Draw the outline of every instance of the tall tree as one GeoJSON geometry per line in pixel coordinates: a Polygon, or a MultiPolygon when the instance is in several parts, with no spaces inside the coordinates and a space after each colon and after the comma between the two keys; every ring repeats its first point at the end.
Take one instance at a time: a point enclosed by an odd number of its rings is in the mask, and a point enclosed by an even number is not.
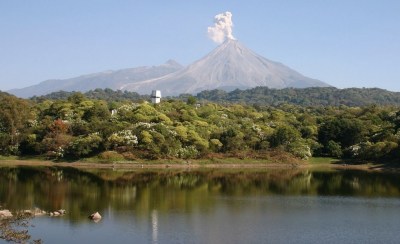
{"type": "Polygon", "coordinates": [[[28,128],[28,122],[35,117],[31,109],[31,105],[26,101],[7,94],[2,93],[0,96],[0,153],[11,154],[18,152],[18,147],[21,140],[25,135],[25,133],[28,128]]]}

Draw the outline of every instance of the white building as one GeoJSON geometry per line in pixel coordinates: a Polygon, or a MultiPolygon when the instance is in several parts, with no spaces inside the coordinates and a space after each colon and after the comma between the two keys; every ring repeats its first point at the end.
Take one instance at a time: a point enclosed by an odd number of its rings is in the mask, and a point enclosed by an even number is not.
{"type": "Polygon", "coordinates": [[[161,99],[161,91],[159,90],[152,90],[151,99],[153,104],[155,104],[160,103],[161,99]]]}

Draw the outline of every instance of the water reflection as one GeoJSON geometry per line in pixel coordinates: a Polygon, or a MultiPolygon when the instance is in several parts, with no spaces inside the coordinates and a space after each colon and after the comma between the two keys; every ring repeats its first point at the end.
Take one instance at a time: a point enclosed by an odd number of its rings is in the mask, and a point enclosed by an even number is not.
{"type": "Polygon", "coordinates": [[[158,243],[158,215],[157,210],[153,210],[151,215],[152,231],[152,241],[154,244],[158,243]]]}
{"type": "Polygon", "coordinates": [[[332,171],[328,172],[304,170],[249,170],[245,171],[231,170],[200,170],[196,171],[174,170],[160,170],[156,171],[136,170],[127,171],[119,170],[80,170],[72,168],[46,167],[6,167],[0,169],[0,204],[10,209],[30,209],[36,207],[49,211],[62,208],[68,211],[68,217],[72,224],[86,219],[88,214],[98,211],[108,213],[115,211],[134,211],[137,218],[151,218],[152,234],[152,243],[158,243],[158,214],[176,210],[192,213],[213,211],[219,198],[226,196],[239,198],[274,195],[285,196],[348,196],[371,197],[400,197],[400,179],[397,174],[393,173],[353,171],[332,171]]]}

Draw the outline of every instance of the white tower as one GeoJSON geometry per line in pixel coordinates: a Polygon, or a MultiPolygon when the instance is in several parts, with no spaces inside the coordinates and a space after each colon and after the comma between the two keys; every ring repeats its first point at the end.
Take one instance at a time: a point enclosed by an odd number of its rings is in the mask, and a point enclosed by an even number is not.
{"type": "Polygon", "coordinates": [[[155,104],[160,103],[161,99],[161,91],[159,90],[152,90],[151,99],[153,104],[155,104]]]}

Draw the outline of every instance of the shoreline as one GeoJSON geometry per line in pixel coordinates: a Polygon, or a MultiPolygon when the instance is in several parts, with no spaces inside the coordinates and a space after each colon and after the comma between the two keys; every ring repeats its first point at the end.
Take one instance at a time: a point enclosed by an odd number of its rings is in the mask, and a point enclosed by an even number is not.
{"type": "Polygon", "coordinates": [[[100,162],[96,163],[79,161],[73,162],[56,162],[45,160],[6,159],[0,160],[0,167],[9,166],[26,166],[39,167],[43,166],[50,167],[63,167],[105,169],[165,169],[169,168],[174,169],[243,169],[322,169],[345,170],[381,171],[400,171],[400,168],[394,167],[387,167],[383,164],[341,164],[327,161],[326,163],[320,163],[300,162],[290,163],[284,162],[280,163],[276,162],[252,162],[248,159],[248,163],[218,163],[202,160],[191,162],[166,161],[165,163],[155,162],[150,161],[144,162],[134,161],[112,162],[102,163],[100,162]]]}

